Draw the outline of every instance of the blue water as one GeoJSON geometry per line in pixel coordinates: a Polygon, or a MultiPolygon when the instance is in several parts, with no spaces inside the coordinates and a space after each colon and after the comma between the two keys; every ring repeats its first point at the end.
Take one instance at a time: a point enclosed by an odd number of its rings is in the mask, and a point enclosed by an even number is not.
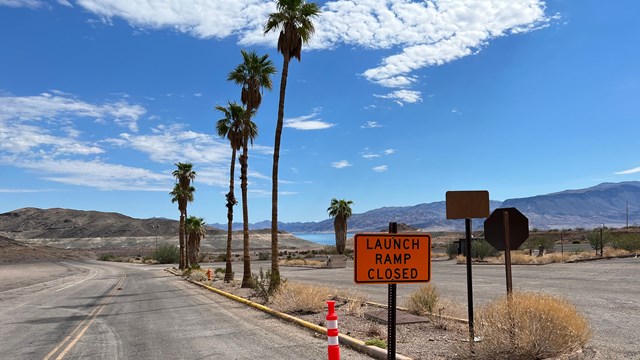
{"type": "MultiPolygon", "coordinates": [[[[294,233],[292,234],[302,239],[314,242],[323,245],[330,245],[335,246],[335,234],[331,232],[332,233],[294,233]]],[[[347,233],[347,238],[353,237],[355,235],[352,233],[347,233]]]]}

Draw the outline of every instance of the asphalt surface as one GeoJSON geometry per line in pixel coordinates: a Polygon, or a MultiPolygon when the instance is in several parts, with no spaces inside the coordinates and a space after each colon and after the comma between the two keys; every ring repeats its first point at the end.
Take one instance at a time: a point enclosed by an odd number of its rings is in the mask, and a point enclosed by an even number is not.
{"type": "MultiPolygon", "coordinates": [[[[535,291],[559,295],[569,300],[589,319],[593,332],[593,336],[587,352],[593,359],[640,359],[640,258],[602,260],[569,264],[553,264],[541,266],[517,265],[512,266],[514,291],[535,291]]],[[[289,280],[356,290],[372,301],[387,304],[387,285],[356,285],[353,281],[353,263],[348,261],[347,268],[339,269],[312,269],[283,267],[280,274],[289,280]]],[[[456,264],[452,261],[433,261],[431,279],[441,296],[464,304],[466,309],[467,299],[467,283],[466,266],[456,264]]],[[[475,265],[472,267],[474,308],[490,300],[506,295],[505,265],[475,265]]],[[[403,306],[407,298],[421,284],[398,284],[397,289],[397,305],[403,306]]],[[[268,262],[251,264],[255,272],[262,266],[266,271],[270,266],[268,262]]],[[[241,276],[242,269],[239,263],[234,263],[236,276],[241,276]]]]}
{"type": "MultiPolygon", "coordinates": [[[[189,284],[163,271],[164,266],[155,266],[89,261],[62,261],[25,264],[0,264],[0,358],[9,359],[319,359],[326,358],[326,338],[276,319],[264,313],[189,284]]],[[[363,355],[342,346],[342,359],[369,359],[363,355]]]]}

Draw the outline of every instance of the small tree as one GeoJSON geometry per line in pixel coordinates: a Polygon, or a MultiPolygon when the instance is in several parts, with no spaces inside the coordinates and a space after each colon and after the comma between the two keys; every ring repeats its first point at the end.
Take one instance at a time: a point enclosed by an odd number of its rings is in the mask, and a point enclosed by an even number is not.
{"type": "Polygon", "coordinates": [[[542,256],[547,249],[553,249],[555,242],[555,235],[535,235],[530,237],[525,241],[521,247],[522,248],[531,250],[535,249],[539,250],[538,256],[542,256]]]}
{"type": "Polygon", "coordinates": [[[604,232],[604,228],[597,228],[590,232],[587,236],[587,240],[590,245],[595,251],[595,255],[598,256],[598,250],[600,250],[600,256],[603,257],[603,249],[606,243],[608,242],[609,234],[604,232]]]}

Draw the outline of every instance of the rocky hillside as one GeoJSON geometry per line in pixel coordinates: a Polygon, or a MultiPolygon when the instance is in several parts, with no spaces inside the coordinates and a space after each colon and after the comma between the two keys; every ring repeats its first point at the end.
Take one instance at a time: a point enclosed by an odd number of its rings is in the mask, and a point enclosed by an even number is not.
{"type": "MultiPolygon", "coordinates": [[[[143,219],[136,219],[117,213],[63,209],[58,208],[50,209],[24,208],[0,214],[0,236],[4,236],[36,245],[46,245],[67,248],[139,247],[155,245],[156,238],[160,243],[177,242],[179,221],[159,218],[143,219]]],[[[209,226],[202,246],[208,250],[220,250],[225,248],[227,235],[226,231],[209,226]]],[[[261,230],[252,230],[249,234],[253,250],[268,249],[271,243],[270,228],[261,230]]],[[[283,231],[279,236],[280,246],[284,249],[290,248],[317,247],[317,244],[301,239],[283,231]]],[[[242,231],[233,232],[232,249],[237,250],[242,249],[242,231]]]]}

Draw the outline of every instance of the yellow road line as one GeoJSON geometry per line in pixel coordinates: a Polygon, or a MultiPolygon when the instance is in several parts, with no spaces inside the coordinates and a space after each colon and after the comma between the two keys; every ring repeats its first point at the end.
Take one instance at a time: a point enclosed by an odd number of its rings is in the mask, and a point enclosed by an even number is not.
{"type": "Polygon", "coordinates": [[[108,296],[112,296],[123,285],[127,275],[125,273],[107,296],[103,298],[100,304],[96,305],[87,317],[51,351],[42,360],[48,360],[53,356],[66,344],[68,345],[59,354],[55,359],[60,360],[72,349],[89,328],[97,317],[107,305],[108,296]]]}

